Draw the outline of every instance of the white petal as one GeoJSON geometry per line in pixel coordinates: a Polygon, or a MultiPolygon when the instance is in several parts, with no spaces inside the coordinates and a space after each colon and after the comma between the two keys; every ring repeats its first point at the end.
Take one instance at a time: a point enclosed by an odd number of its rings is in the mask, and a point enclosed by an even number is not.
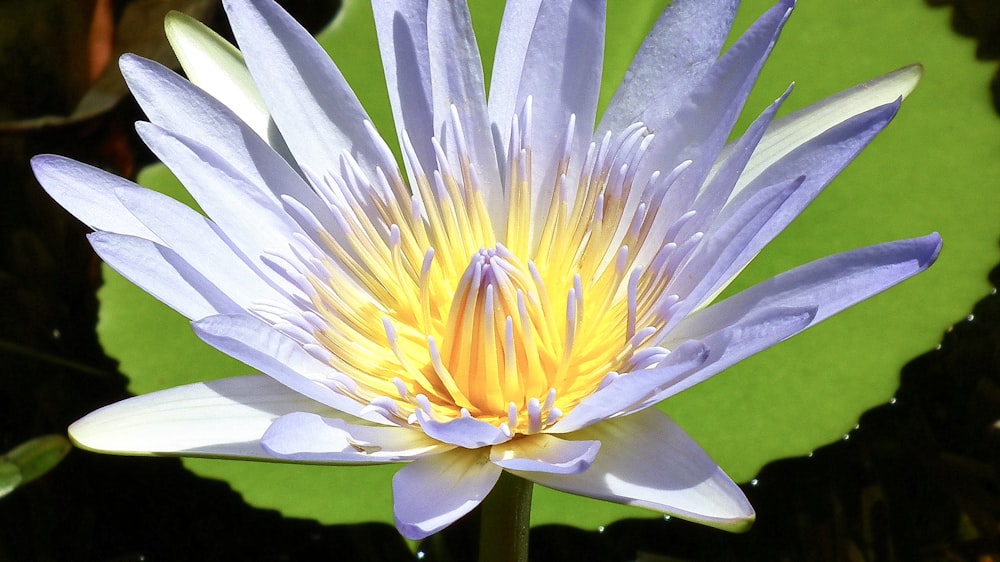
{"type": "Polygon", "coordinates": [[[736,531],[746,529],[754,518],[754,511],[739,488],[680,427],[658,410],[650,410],[598,424],[571,435],[575,439],[601,441],[601,450],[587,472],[573,475],[512,471],[519,476],[557,490],[651,509],[718,528],[736,531]]]}
{"type": "Polygon", "coordinates": [[[290,390],[266,376],[247,376],[182,386],[130,398],[95,411],[70,426],[69,434],[80,447],[96,451],[127,454],[175,454],[189,456],[241,457],[262,460],[274,460],[260,448],[259,440],[274,419],[291,412],[315,412],[330,413],[329,408],[290,390]]]}
{"type": "Polygon", "coordinates": [[[277,132],[271,125],[270,115],[255,86],[241,54],[234,46],[203,24],[185,14],[176,11],[168,14],[165,21],[165,31],[172,48],[190,81],[227,106],[256,132],[261,138],[266,139],[277,132]]]}
{"type": "Polygon", "coordinates": [[[404,537],[414,540],[420,540],[446,527],[479,505],[494,486],[500,475],[502,469],[489,461],[486,450],[458,448],[440,455],[420,459],[402,468],[393,479],[394,513],[397,528],[404,537]]]}
{"type": "Polygon", "coordinates": [[[291,461],[342,464],[363,464],[411,461],[425,456],[442,453],[455,447],[431,439],[418,430],[401,427],[360,425],[336,418],[324,417],[313,413],[296,412],[282,416],[271,425],[261,440],[263,448],[273,456],[291,461]]]}
{"type": "Polygon", "coordinates": [[[523,437],[503,444],[492,446],[490,454],[490,461],[504,469],[561,474],[577,474],[586,470],[591,464],[598,453],[601,445],[599,441],[570,441],[543,433],[523,437]]]}

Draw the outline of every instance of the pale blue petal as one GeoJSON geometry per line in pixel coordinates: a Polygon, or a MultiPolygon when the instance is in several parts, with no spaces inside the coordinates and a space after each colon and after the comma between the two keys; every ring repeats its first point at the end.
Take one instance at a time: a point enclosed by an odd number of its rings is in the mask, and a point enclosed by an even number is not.
{"type": "MultiPolygon", "coordinates": [[[[708,348],[709,356],[700,368],[675,378],[632,407],[630,411],[637,411],[656,404],[711,377],[745,358],[771,347],[809,327],[818,313],[815,304],[803,304],[798,306],[773,305],[754,309],[745,315],[732,318],[730,323],[714,326],[715,331],[707,333],[698,333],[699,338],[708,348]]],[[[662,345],[667,348],[686,339],[679,333],[692,333],[681,329],[677,334],[671,333],[668,341],[662,345]]]]}
{"type": "MultiPolygon", "coordinates": [[[[283,209],[273,193],[250,181],[230,162],[195,140],[181,136],[150,123],[138,122],[135,127],[148,146],[171,170],[185,186],[206,213],[237,248],[262,271],[270,271],[261,258],[265,253],[286,250],[294,234],[303,234],[301,227],[283,209]]],[[[280,276],[271,274],[270,281],[289,294],[295,294],[298,288],[280,276]]]]}
{"type": "Polygon", "coordinates": [[[659,390],[691,374],[704,365],[709,357],[709,349],[702,343],[693,341],[684,343],[669,353],[666,358],[654,368],[641,370],[630,373],[619,375],[577,405],[546,431],[550,433],[562,434],[575,431],[616,416],[631,409],[659,390]]]}
{"type": "Polygon", "coordinates": [[[278,418],[263,435],[260,445],[271,455],[288,461],[339,464],[372,464],[410,461],[426,456],[441,453],[454,448],[429,438],[418,430],[403,427],[358,425],[344,420],[303,412],[293,412],[278,418]]]}
{"type": "Polygon", "coordinates": [[[415,412],[416,418],[425,433],[436,440],[465,448],[472,449],[501,443],[510,439],[500,428],[470,416],[464,416],[454,419],[442,421],[435,419],[433,415],[419,408],[415,412]]]}
{"type": "Polygon", "coordinates": [[[225,0],[223,4],[230,19],[234,34],[259,92],[300,167],[322,177],[335,166],[344,152],[353,154],[365,171],[371,173],[377,160],[378,151],[363,125],[368,118],[358,99],[328,55],[304,28],[275,3],[267,0],[225,0]]]}
{"type": "Polygon", "coordinates": [[[413,149],[423,170],[433,170],[435,166],[434,151],[430,140],[435,134],[435,126],[427,25],[427,2],[413,2],[405,0],[384,0],[371,3],[372,7],[386,83],[397,133],[403,130],[414,140],[413,149]]]}
{"type": "MultiPolygon", "coordinates": [[[[463,2],[438,1],[429,3],[427,25],[435,131],[437,138],[442,140],[446,151],[456,164],[462,162],[450,137],[456,133],[451,123],[453,111],[457,112],[463,131],[471,166],[498,237],[502,236],[506,223],[506,209],[498,165],[498,159],[491,134],[482,66],[467,5],[463,2]]],[[[427,142],[428,139],[415,139],[411,136],[415,142],[427,142]]]]}
{"type": "Polygon", "coordinates": [[[485,449],[471,450],[458,448],[442,454],[419,459],[401,469],[393,479],[394,516],[397,528],[403,536],[412,540],[420,540],[446,527],[479,505],[496,484],[502,469],[489,461],[485,449]]]}
{"type": "Polygon", "coordinates": [[[682,213],[689,210],[718,154],[723,148],[763,65],[771,51],[794,3],[790,0],[783,0],[760,18],[722,57],[706,74],[704,78],[673,117],[656,119],[652,115],[646,124],[655,134],[637,176],[645,177],[654,170],[668,171],[688,160],[693,161],[672,188],[663,204],[682,213]]]}
{"type": "Polygon", "coordinates": [[[820,322],[852,305],[871,297],[924,270],[936,259],[941,247],[941,239],[936,233],[920,238],[891,242],[823,258],[775,277],[688,317],[670,332],[665,347],[691,339],[704,340],[713,353],[705,366],[692,377],[680,381],[654,396],[650,403],[666,399],[750,356],[820,322]],[[776,311],[780,317],[761,323],[776,311]],[[791,312],[781,321],[781,311],[791,312]]]}
{"type": "Polygon", "coordinates": [[[275,419],[290,412],[330,412],[328,407],[294,392],[265,376],[248,376],[180,386],[127,399],[92,412],[69,427],[69,435],[80,447],[95,451],[125,454],[169,454],[190,456],[230,457],[273,460],[260,446],[260,438],[275,419]]]}
{"type": "Polygon", "coordinates": [[[490,454],[490,461],[504,469],[559,474],[577,474],[588,469],[594,460],[601,446],[600,441],[571,441],[541,433],[522,437],[503,444],[492,446],[490,454]]]}
{"type": "Polygon", "coordinates": [[[597,128],[598,133],[621,130],[636,122],[651,122],[671,116],[716,60],[729,33],[739,2],[735,0],[675,0],[662,14],[636,54],[597,128]]]}
{"type": "Polygon", "coordinates": [[[275,197],[290,196],[305,205],[329,228],[334,225],[327,208],[286,160],[271,147],[229,108],[194,85],[157,63],[132,55],[125,55],[119,60],[123,75],[144,112],[154,124],[188,138],[193,138],[228,162],[262,191],[272,191],[275,197]]]}
{"type": "Polygon", "coordinates": [[[705,236],[690,258],[684,262],[672,273],[664,294],[681,296],[682,301],[672,307],[669,312],[661,310],[660,314],[668,318],[666,326],[667,331],[671,330],[691,312],[705,302],[705,297],[716,283],[734,269],[738,258],[747,253],[747,249],[791,195],[800,187],[804,180],[800,177],[758,191],[742,205],[736,208],[732,216],[720,217],[720,224],[705,236]]]}
{"type": "Polygon", "coordinates": [[[507,2],[497,46],[489,97],[489,110],[497,153],[506,154],[513,114],[520,113],[527,98],[532,97],[532,207],[535,218],[545,216],[537,209],[550,201],[552,192],[557,186],[556,167],[563,153],[567,128],[571,114],[576,116],[573,150],[574,157],[568,176],[573,182],[593,135],[603,60],[606,6],[603,0],[548,0],[544,2],[507,2]]]}
{"type": "Polygon", "coordinates": [[[284,294],[266,282],[260,271],[249,263],[225,238],[216,225],[200,214],[183,204],[167,196],[148,189],[134,187],[117,189],[116,193],[127,210],[147,226],[181,259],[242,309],[248,309],[255,301],[268,300],[293,306],[284,294]]]}
{"type": "MultiPolygon", "coordinates": [[[[682,239],[698,231],[706,231],[725,208],[737,182],[764,134],[771,125],[775,115],[792,91],[790,86],[785,93],[760,114],[741,137],[731,144],[732,150],[728,151],[727,156],[715,169],[700,192],[692,207],[696,215],[677,236],[682,239]]],[[[799,176],[792,176],[784,179],[794,179],[799,176]]]]}
{"type": "Polygon", "coordinates": [[[364,404],[348,396],[339,389],[345,378],[330,366],[307,352],[300,343],[279,332],[263,321],[245,314],[214,315],[191,323],[195,333],[206,343],[269,376],[295,391],[347,414],[381,424],[391,424],[385,418],[373,411],[364,409],[364,404]]]}
{"type": "Polygon", "coordinates": [[[670,333],[670,340],[701,339],[706,334],[714,332],[763,310],[773,307],[787,307],[808,306],[816,307],[816,313],[808,325],[814,325],[852,305],[871,297],[924,270],[934,262],[941,249],[940,235],[931,234],[923,237],[886,243],[826,257],[786,272],[752,287],[688,317],[670,333]]]}
{"type": "Polygon", "coordinates": [[[31,164],[36,177],[41,185],[52,198],[90,228],[138,237],[160,243],[159,238],[129,212],[124,207],[115,194],[116,189],[122,187],[132,188],[137,187],[134,183],[100,169],[57,155],[39,155],[32,158],[31,164]]]}
{"type": "Polygon", "coordinates": [[[220,313],[236,313],[244,310],[224,292],[210,282],[198,271],[171,249],[142,238],[106,232],[94,232],[87,237],[96,252],[107,265],[154,297],[189,319],[196,319],[220,313]]]}
{"type": "MultiPolygon", "coordinates": [[[[715,264],[711,271],[700,276],[698,286],[690,290],[672,289],[687,294],[688,301],[682,311],[685,315],[706,306],[733,281],[758,253],[791,223],[875,136],[887,126],[898,110],[898,101],[868,111],[844,121],[815,137],[777,161],[735,196],[718,217],[718,223],[732,222],[733,217],[746,212],[743,207],[752,204],[753,199],[781,184],[801,179],[801,183],[766,219],[749,238],[744,237],[736,248],[738,252],[729,251],[723,261],[709,257],[707,263],[715,264]]],[[[717,236],[710,231],[707,236],[717,236]]],[[[694,272],[698,266],[692,266],[694,272]]]]}
{"type": "MultiPolygon", "coordinates": [[[[790,88],[785,94],[766,109],[750,126],[743,136],[733,143],[733,149],[725,161],[715,172],[692,205],[696,215],[674,234],[674,240],[685,240],[696,232],[703,232],[710,227],[722,211],[744,167],[777,111],[790,92],[790,88]]],[[[638,249],[635,264],[644,268],[665,243],[671,242],[663,238],[673,227],[679,213],[676,209],[674,212],[658,212],[649,232],[646,242],[638,249]]]]}
{"type": "Polygon", "coordinates": [[[572,435],[573,439],[601,441],[601,450],[587,471],[572,475],[560,475],[538,472],[511,471],[519,476],[551,488],[589,497],[651,509],[683,519],[727,530],[743,530],[751,524],[755,516],[753,509],[740,489],[679,426],[659,411],[651,409],[642,412],[591,426],[572,435]]]}

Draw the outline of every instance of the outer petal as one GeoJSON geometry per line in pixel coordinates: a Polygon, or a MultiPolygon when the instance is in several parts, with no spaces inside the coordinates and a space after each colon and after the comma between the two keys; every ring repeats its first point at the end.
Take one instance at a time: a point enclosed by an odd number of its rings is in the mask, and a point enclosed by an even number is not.
{"type": "Polygon", "coordinates": [[[941,237],[935,233],[919,238],[890,242],[830,256],[799,267],[772,278],[686,318],[670,335],[671,340],[683,341],[703,336],[770,307],[815,306],[817,311],[808,326],[814,325],[850,306],[877,294],[902,281],[924,270],[934,262],[941,249],[941,237]]]}
{"type": "MultiPolygon", "coordinates": [[[[248,309],[254,302],[267,299],[282,303],[288,302],[284,294],[276,290],[266,282],[260,271],[255,268],[227,241],[214,224],[202,215],[176,200],[154,191],[142,188],[119,189],[115,192],[129,212],[145,224],[162,239],[164,244],[241,308],[248,309]]],[[[145,279],[136,283],[144,287],[150,282],[145,279]]]]}
{"type": "Polygon", "coordinates": [[[490,461],[504,469],[561,474],[577,474],[586,470],[591,464],[598,453],[601,443],[597,441],[572,441],[561,439],[551,435],[540,433],[491,447],[490,461]]]}
{"type": "Polygon", "coordinates": [[[142,238],[105,232],[96,232],[87,236],[95,251],[105,263],[127,279],[189,319],[195,319],[216,314],[241,312],[242,308],[226,294],[207,279],[173,250],[142,238]]]}
{"type": "Polygon", "coordinates": [[[362,464],[402,462],[440,453],[455,448],[429,438],[418,430],[401,427],[357,425],[337,418],[323,417],[314,413],[294,412],[277,419],[268,429],[260,441],[264,450],[275,457],[296,462],[311,462],[341,464],[362,464]]]}
{"type": "Polygon", "coordinates": [[[379,153],[364,126],[368,117],[357,98],[329,57],[307,31],[274,2],[261,0],[225,0],[224,4],[235,36],[244,55],[251,75],[275,122],[300,166],[314,176],[322,176],[337,163],[343,152],[352,153],[367,172],[373,171],[373,157],[379,153]]]}
{"type": "Polygon", "coordinates": [[[260,448],[259,440],[274,419],[290,412],[330,412],[328,407],[303,396],[264,376],[247,376],[182,386],[134,397],[102,408],[75,422],[69,429],[70,436],[81,447],[96,451],[127,454],[182,454],[186,456],[208,456],[239,457],[275,461],[260,448]]]}
{"type": "Polygon", "coordinates": [[[708,72],[673,117],[651,116],[646,125],[657,135],[650,144],[637,177],[646,177],[655,170],[670,170],[687,160],[693,161],[672,188],[663,204],[682,213],[689,209],[719,153],[723,148],[763,65],[770,53],[792,9],[793,0],[783,0],[762,16],[723,56],[708,72]]]}
{"type": "Polygon", "coordinates": [[[689,303],[694,311],[708,304],[729,285],[760,251],[793,221],[877,134],[883,130],[895,115],[899,106],[897,101],[853,117],[838,124],[793,150],[761,174],[728,203],[718,219],[720,223],[729,219],[762,190],[768,190],[775,184],[802,177],[801,184],[781,205],[751,239],[747,240],[738,254],[733,254],[726,268],[716,270],[716,274],[704,277],[689,303]]]}
{"type": "Polygon", "coordinates": [[[679,105],[698,83],[717,58],[731,27],[738,5],[738,0],[675,0],[662,14],[640,48],[600,122],[596,132],[619,131],[636,122],[649,122],[651,116],[668,117],[675,113],[679,105]]]}
{"type": "MultiPolygon", "coordinates": [[[[286,251],[295,234],[304,234],[300,226],[286,212],[272,193],[246,178],[244,174],[221,156],[195,140],[171,132],[149,123],[138,122],[137,129],[144,141],[168,166],[193,195],[203,209],[227,236],[232,244],[261,271],[271,271],[261,258],[266,253],[278,251],[285,257],[290,253],[286,251]]],[[[289,294],[299,293],[300,289],[280,275],[271,275],[270,280],[289,294]]]]}
{"type": "Polygon", "coordinates": [[[328,365],[312,356],[297,342],[260,320],[245,314],[211,316],[192,323],[195,333],[206,343],[268,375],[295,391],[347,414],[377,423],[390,424],[387,420],[373,411],[364,410],[362,404],[342,393],[338,387],[348,382],[328,365]]]}
{"type": "Polygon", "coordinates": [[[38,180],[49,195],[86,225],[94,229],[129,235],[157,242],[163,242],[128,211],[115,195],[115,190],[122,187],[133,188],[138,187],[134,183],[91,166],[58,155],[37,155],[30,162],[38,180]]]}
{"type": "MultiPolygon", "coordinates": [[[[653,405],[711,377],[739,361],[770,347],[806,329],[816,316],[816,305],[776,306],[765,309],[756,309],[746,316],[733,318],[730,324],[714,326],[716,331],[704,336],[703,340],[710,351],[709,357],[701,368],[673,379],[657,389],[646,398],[632,407],[629,411],[637,411],[653,405]]],[[[673,341],[684,341],[671,333],[670,341],[663,345],[670,347],[673,341]]]]}
{"type": "Polygon", "coordinates": [[[396,525],[401,534],[412,540],[420,540],[446,527],[476,507],[492,489],[500,475],[502,468],[488,461],[486,450],[470,450],[458,448],[443,454],[420,459],[402,468],[393,479],[394,511],[396,525]]]}
{"type": "Polygon", "coordinates": [[[723,355],[710,358],[709,363],[692,377],[677,382],[654,396],[648,403],[654,403],[680,392],[708,378],[741,360],[803,330],[924,270],[936,259],[941,247],[941,239],[936,233],[922,238],[892,242],[824,258],[784,273],[688,317],[671,332],[665,346],[691,339],[703,339],[714,351],[717,347],[726,350],[723,355]],[[752,331],[766,337],[762,339],[744,334],[741,327],[770,311],[784,309],[793,312],[800,307],[814,311],[797,322],[792,317],[786,327],[773,333],[752,331]]]}
{"type": "Polygon", "coordinates": [[[152,61],[126,54],[120,61],[121,70],[132,92],[150,121],[162,127],[198,141],[221,156],[239,170],[263,192],[271,191],[276,198],[287,194],[305,205],[331,229],[334,224],[327,209],[306,183],[281,155],[277,153],[228,107],[168,69],[152,61]]]}
{"type": "Polygon", "coordinates": [[[537,472],[511,471],[520,476],[551,488],[577,494],[651,509],[718,528],[737,531],[745,529],[754,519],[754,511],[740,489],[679,426],[659,411],[652,409],[592,426],[571,435],[575,439],[600,441],[602,445],[599,455],[587,471],[572,475],[559,475],[537,472]]]}

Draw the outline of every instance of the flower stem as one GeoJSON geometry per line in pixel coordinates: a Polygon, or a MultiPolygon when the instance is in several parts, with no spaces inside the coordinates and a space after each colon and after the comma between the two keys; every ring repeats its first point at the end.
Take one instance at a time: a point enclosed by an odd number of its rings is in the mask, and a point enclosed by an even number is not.
{"type": "Polygon", "coordinates": [[[494,488],[481,504],[481,524],[479,562],[528,562],[528,542],[530,523],[530,509],[533,483],[504,471],[494,488]]]}

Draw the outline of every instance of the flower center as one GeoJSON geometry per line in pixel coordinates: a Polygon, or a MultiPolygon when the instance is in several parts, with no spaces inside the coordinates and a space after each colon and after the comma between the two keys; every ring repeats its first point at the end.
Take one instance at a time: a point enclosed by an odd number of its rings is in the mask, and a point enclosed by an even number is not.
{"type": "MultiPolygon", "coordinates": [[[[295,334],[315,354],[340,372],[328,384],[401,423],[418,424],[416,409],[443,421],[469,415],[515,433],[538,433],[591,394],[612,371],[644,367],[634,354],[664,324],[669,295],[661,299],[664,284],[679,256],[677,243],[662,243],[664,217],[649,211],[682,168],[661,179],[657,171],[628,204],[634,173],[651,136],[639,123],[590,147],[585,159],[571,172],[570,148],[556,164],[555,186],[543,198],[531,176],[530,105],[514,122],[504,183],[504,213],[489,212],[474,164],[462,138],[447,138],[448,153],[435,139],[436,169],[426,174],[405,136],[402,143],[413,185],[406,185],[387,147],[375,178],[367,178],[346,154],[337,174],[327,175],[317,189],[331,204],[337,223],[334,230],[308,219],[316,247],[305,241],[292,250],[307,254],[308,271],[301,272],[311,300],[296,323],[312,335],[295,334]]],[[[450,131],[460,136],[462,128],[456,117],[450,131]]],[[[566,138],[571,138],[574,122],[571,117],[566,138]]]]}

